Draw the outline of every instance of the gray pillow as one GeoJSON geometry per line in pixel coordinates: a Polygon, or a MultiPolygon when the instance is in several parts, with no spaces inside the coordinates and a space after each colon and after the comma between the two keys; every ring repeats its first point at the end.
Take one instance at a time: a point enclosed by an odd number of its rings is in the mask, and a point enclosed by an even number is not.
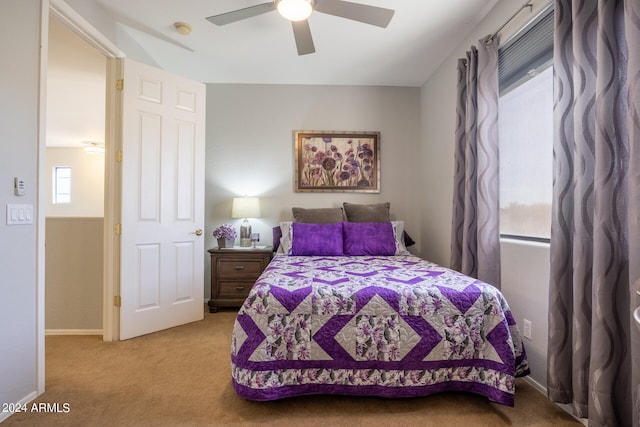
{"type": "Polygon", "coordinates": [[[352,222],[387,222],[391,221],[390,214],[390,203],[368,204],[358,204],[348,203],[344,202],[343,205],[347,221],[352,222]]]}
{"type": "Polygon", "coordinates": [[[335,223],[344,221],[344,214],[342,208],[322,208],[308,209],[296,207],[292,207],[292,211],[294,222],[307,223],[315,223],[319,224],[326,223],[335,223]]]}

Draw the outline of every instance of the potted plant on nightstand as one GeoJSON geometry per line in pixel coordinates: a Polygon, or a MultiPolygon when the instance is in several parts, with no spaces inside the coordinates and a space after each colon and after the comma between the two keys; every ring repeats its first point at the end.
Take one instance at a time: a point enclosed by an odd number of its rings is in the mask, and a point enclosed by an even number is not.
{"type": "Polygon", "coordinates": [[[213,235],[217,240],[219,248],[232,248],[237,234],[236,230],[229,223],[225,223],[218,227],[213,231],[213,235]]]}

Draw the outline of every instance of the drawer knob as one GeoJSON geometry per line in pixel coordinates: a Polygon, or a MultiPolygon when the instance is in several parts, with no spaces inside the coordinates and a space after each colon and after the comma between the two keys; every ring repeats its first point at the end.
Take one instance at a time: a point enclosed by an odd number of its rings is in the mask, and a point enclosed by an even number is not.
{"type": "Polygon", "coordinates": [[[236,291],[243,291],[245,287],[243,286],[238,286],[234,289],[236,289],[236,291]]]}
{"type": "Polygon", "coordinates": [[[235,270],[243,270],[244,268],[244,266],[242,265],[237,265],[233,268],[235,268],[235,270]]]}

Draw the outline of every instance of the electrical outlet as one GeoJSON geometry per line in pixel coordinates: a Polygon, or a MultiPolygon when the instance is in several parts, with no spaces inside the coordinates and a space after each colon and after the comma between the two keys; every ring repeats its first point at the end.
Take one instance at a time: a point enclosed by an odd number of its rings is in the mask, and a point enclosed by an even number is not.
{"type": "Polygon", "coordinates": [[[524,319],[523,324],[523,336],[531,341],[532,337],[532,323],[530,320],[524,319]]]}

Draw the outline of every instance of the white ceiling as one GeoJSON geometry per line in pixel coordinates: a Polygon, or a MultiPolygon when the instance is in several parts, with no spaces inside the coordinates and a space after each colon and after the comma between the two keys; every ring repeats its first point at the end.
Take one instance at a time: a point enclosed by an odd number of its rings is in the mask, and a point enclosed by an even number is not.
{"type": "Polygon", "coordinates": [[[499,0],[351,0],[355,2],[396,10],[391,22],[385,29],[313,11],[309,21],[317,53],[301,56],[297,55],[291,24],[275,11],[223,26],[216,26],[207,21],[206,17],[267,2],[267,0],[84,0],[95,1],[118,22],[119,31],[134,39],[161,68],[206,83],[319,84],[401,86],[421,86],[447,55],[488,12],[499,0]],[[185,21],[194,28],[189,36],[179,35],[172,26],[175,21],[185,21]]]}
{"type": "MultiPolygon", "coordinates": [[[[404,86],[419,87],[499,0],[351,0],[357,2],[396,10],[391,22],[385,29],[317,12],[312,13],[309,22],[316,49],[314,54],[298,56],[291,25],[275,11],[224,26],[211,24],[206,17],[262,3],[267,0],[66,0],[70,6],[92,4],[101,21],[110,23],[114,30],[115,43],[129,56],[137,59],[141,57],[168,71],[205,83],[346,85],[404,86]],[[172,23],[177,21],[188,22],[194,30],[187,37],[177,33],[172,23]]],[[[105,58],[58,21],[52,18],[50,26],[48,77],[47,147],[82,146],[85,141],[104,141],[105,58]]]]}
{"type": "Polygon", "coordinates": [[[83,147],[87,141],[104,142],[106,74],[106,58],[56,19],[50,19],[47,74],[46,146],[50,147],[83,147]]]}

